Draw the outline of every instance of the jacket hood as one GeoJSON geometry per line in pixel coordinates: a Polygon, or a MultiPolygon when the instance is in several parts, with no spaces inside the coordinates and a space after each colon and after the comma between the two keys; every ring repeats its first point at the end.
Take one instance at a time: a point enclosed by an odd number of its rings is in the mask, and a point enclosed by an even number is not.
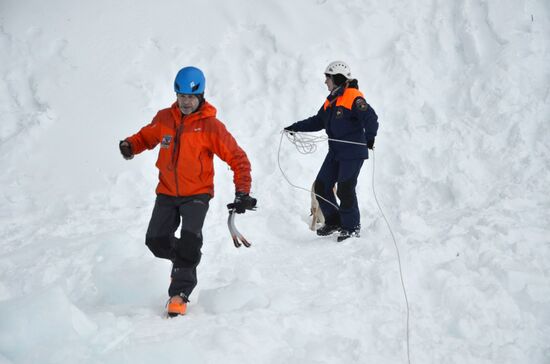
{"type": "MultiPolygon", "coordinates": [[[[217,111],[215,107],[205,100],[199,107],[196,111],[189,115],[194,119],[203,119],[212,117],[216,117],[217,111]]],[[[176,100],[171,106],[171,110],[172,114],[176,120],[180,120],[182,115],[176,100]]]]}

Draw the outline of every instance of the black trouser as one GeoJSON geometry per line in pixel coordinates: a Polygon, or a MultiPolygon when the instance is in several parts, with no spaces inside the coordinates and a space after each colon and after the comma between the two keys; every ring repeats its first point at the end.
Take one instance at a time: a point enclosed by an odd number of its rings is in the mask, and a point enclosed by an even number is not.
{"type": "Polygon", "coordinates": [[[321,196],[332,203],[330,204],[322,199],[318,199],[320,208],[325,218],[325,224],[332,225],[338,225],[347,230],[354,230],[360,228],[360,215],[356,193],[355,191],[358,177],[362,167],[364,160],[360,159],[354,160],[337,160],[329,153],[326,157],[319,172],[315,182],[315,193],[321,196]],[[331,204],[338,206],[333,190],[336,183],[338,183],[337,190],[337,195],[340,200],[339,208],[337,209],[331,204]]]}
{"type": "Polygon", "coordinates": [[[185,294],[188,298],[197,283],[196,268],[201,260],[202,234],[202,228],[209,206],[210,195],[203,194],[185,197],[176,197],[159,194],[156,199],[152,215],[146,235],[146,244],[156,257],[172,260],[173,264],[171,275],[172,280],[168,292],[170,296],[185,294]],[[181,228],[180,239],[173,236],[181,222],[181,228]]]}

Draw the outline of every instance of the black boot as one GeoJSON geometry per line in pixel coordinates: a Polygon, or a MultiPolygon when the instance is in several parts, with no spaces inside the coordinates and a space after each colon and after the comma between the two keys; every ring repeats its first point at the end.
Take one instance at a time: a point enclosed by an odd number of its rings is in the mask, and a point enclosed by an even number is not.
{"type": "Polygon", "coordinates": [[[337,242],[341,242],[351,237],[360,237],[360,229],[358,228],[354,229],[350,229],[352,230],[345,229],[341,229],[340,232],[339,236],[337,238],[337,242]]]}
{"type": "Polygon", "coordinates": [[[338,225],[334,225],[326,224],[320,228],[316,230],[317,235],[322,236],[326,236],[330,235],[335,232],[337,232],[340,228],[340,226],[338,225]]]}

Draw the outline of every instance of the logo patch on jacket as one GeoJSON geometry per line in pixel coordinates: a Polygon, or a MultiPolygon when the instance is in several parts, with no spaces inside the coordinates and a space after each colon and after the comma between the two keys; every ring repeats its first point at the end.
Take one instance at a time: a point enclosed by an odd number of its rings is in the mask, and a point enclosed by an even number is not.
{"type": "Polygon", "coordinates": [[[368,105],[365,99],[358,97],[356,101],[355,102],[356,107],[361,111],[365,111],[368,109],[368,105]]]}
{"type": "Polygon", "coordinates": [[[341,118],[343,116],[343,112],[342,108],[337,108],[336,111],[336,118],[341,118]]]}
{"type": "Polygon", "coordinates": [[[161,148],[169,148],[171,140],[172,140],[172,136],[170,135],[164,135],[161,142],[161,148]]]}

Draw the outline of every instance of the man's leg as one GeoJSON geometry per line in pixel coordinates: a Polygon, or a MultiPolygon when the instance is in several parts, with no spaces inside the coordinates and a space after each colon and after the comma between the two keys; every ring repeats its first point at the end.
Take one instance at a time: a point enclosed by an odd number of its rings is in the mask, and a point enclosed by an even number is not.
{"type": "Polygon", "coordinates": [[[330,203],[318,197],[319,206],[325,219],[325,226],[340,226],[340,219],[337,206],[338,204],[333,190],[338,176],[338,161],[334,160],[330,155],[327,155],[315,180],[315,193],[320,196],[329,201],[330,203]]]}
{"type": "Polygon", "coordinates": [[[210,195],[203,194],[185,198],[179,207],[179,213],[182,219],[181,236],[176,242],[174,263],[172,271],[172,280],[169,290],[169,296],[183,295],[188,298],[191,293],[197,284],[197,279],[196,268],[201,260],[202,234],[202,228],[209,206],[210,195]]]}
{"type": "Polygon", "coordinates": [[[146,244],[151,251],[156,257],[173,260],[174,256],[173,248],[175,240],[174,234],[178,227],[180,222],[180,216],[176,202],[177,198],[170,196],[162,195],[158,195],[156,199],[153,211],[146,234],[146,244]]]}
{"type": "Polygon", "coordinates": [[[357,180],[364,161],[362,160],[345,160],[340,162],[338,177],[337,195],[340,201],[340,216],[342,229],[349,231],[359,230],[360,226],[360,215],[356,193],[357,180]]]}

